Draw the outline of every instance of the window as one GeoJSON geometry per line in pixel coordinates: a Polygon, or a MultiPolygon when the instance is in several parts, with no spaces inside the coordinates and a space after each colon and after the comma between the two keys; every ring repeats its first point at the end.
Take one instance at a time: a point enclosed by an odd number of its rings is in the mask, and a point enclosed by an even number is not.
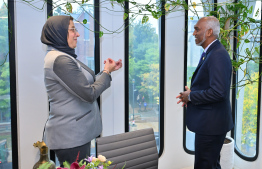
{"type": "MultiPolygon", "coordinates": [[[[55,0],[57,1],[53,1],[53,6],[60,6],[58,7],[53,9],[53,14],[54,16],[59,15],[70,15],[75,19],[74,22],[75,26],[78,30],[79,34],[81,35],[78,39],[77,46],[75,50],[76,53],[78,57],[76,58],[85,64],[88,65],[94,65],[94,31],[90,31],[90,30],[94,30],[94,18],[93,20],[94,14],[94,6],[93,1],[89,1],[81,6],[77,3],[71,3],[72,7],[72,13],[70,13],[66,10],[65,5],[61,5],[67,2],[68,1],[60,0],[55,0]],[[85,25],[83,22],[84,18],[87,21],[85,25]]],[[[94,70],[94,66],[90,67],[94,70]]]]}
{"type": "MultiPolygon", "coordinates": [[[[95,7],[94,3],[96,3],[92,0],[88,1],[83,4],[80,3],[80,4],[75,1],[71,3],[72,11],[72,13],[69,13],[66,9],[65,4],[69,1],[63,0],[53,0],[53,15],[70,15],[74,18],[74,22],[75,26],[78,30],[80,37],[78,37],[77,46],[75,49],[75,51],[77,55],[77,59],[84,63],[86,65],[90,68],[97,73],[98,73],[100,68],[99,65],[99,36],[95,35],[94,31],[99,32],[99,29],[95,20],[99,20],[99,15],[97,11],[97,7],[95,7]],[[96,57],[95,59],[95,55],[96,53],[96,57]]],[[[91,155],[96,155],[95,140],[95,139],[91,141],[91,155]]],[[[56,160],[55,160],[58,167],[59,163],[57,159],[56,158],[56,160]]],[[[51,155],[52,157],[52,152],[51,155]]]]}
{"type": "Polygon", "coordinates": [[[0,39],[0,84],[0,168],[10,169],[14,168],[18,168],[17,144],[16,107],[16,103],[15,76],[14,71],[10,71],[15,69],[14,62],[14,50],[13,52],[14,44],[14,35],[13,28],[14,26],[12,22],[14,9],[13,7],[13,3],[6,0],[0,2],[0,32],[1,30],[0,39]],[[9,54],[9,48],[12,49],[9,54]],[[9,90],[12,88],[12,91],[9,90]]]}
{"type": "MultiPolygon", "coordinates": [[[[162,123],[163,115],[163,92],[164,94],[163,85],[164,80],[160,80],[164,77],[164,39],[164,18],[157,20],[150,16],[148,22],[142,24],[142,18],[145,13],[142,13],[136,17],[132,17],[128,22],[129,26],[126,30],[126,66],[127,64],[125,76],[126,89],[126,113],[126,131],[132,131],[147,128],[153,128],[159,153],[161,155],[163,147],[163,121],[162,123]]],[[[159,2],[154,0],[152,1],[144,1],[138,2],[143,4],[159,2]]],[[[134,8],[133,3],[126,4],[130,9],[134,8]]]]}
{"type": "MultiPolygon", "coordinates": [[[[184,75],[186,76],[184,84],[190,87],[191,83],[191,78],[199,62],[200,57],[203,51],[204,51],[202,47],[196,45],[195,43],[195,39],[193,35],[194,30],[194,26],[200,18],[209,15],[209,11],[213,11],[213,6],[211,5],[213,2],[212,0],[208,0],[200,1],[202,0],[197,0],[193,2],[192,1],[192,5],[189,5],[188,15],[187,13],[186,18],[187,32],[185,36],[185,39],[187,39],[185,46],[186,54],[186,63],[185,67],[186,69],[184,75]]],[[[183,141],[185,151],[192,154],[194,150],[195,133],[192,132],[188,130],[184,121],[184,141],[183,141]]],[[[184,108],[184,112],[186,111],[184,108]]],[[[191,1],[190,2],[187,3],[191,3],[191,1]]]]}
{"type": "MultiPolygon", "coordinates": [[[[241,157],[249,161],[252,161],[256,159],[258,154],[258,127],[259,121],[258,117],[260,110],[260,84],[259,80],[241,87],[241,85],[246,83],[243,69],[247,75],[251,77],[251,81],[257,79],[261,73],[260,66],[258,58],[257,61],[251,61],[250,60],[248,64],[244,64],[239,68],[242,69],[236,72],[236,78],[235,83],[239,84],[236,89],[236,95],[234,99],[235,103],[235,137],[234,135],[236,144],[235,146],[237,154],[241,157]]],[[[237,49],[238,54],[236,59],[240,60],[241,59],[245,60],[245,56],[250,52],[253,58],[257,58],[261,56],[260,53],[260,45],[261,39],[260,34],[261,30],[256,28],[261,28],[261,22],[261,1],[253,1],[247,4],[248,8],[253,7],[252,13],[248,14],[248,17],[252,18],[260,22],[255,23],[249,26],[249,31],[242,37],[243,39],[240,45],[237,49]],[[245,42],[244,39],[249,39],[249,42],[245,42]]]]}

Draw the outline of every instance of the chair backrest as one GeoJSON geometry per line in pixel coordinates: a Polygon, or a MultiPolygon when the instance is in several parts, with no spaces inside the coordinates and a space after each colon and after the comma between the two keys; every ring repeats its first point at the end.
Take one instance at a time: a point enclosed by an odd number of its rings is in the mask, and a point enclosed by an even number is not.
{"type": "Polygon", "coordinates": [[[113,162],[109,168],[109,169],[113,169],[115,166],[115,169],[121,169],[125,164],[125,169],[158,169],[158,153],[155,140],[154,133],[152,128],[145,129],[138,130],[121,134],[104,137],[98,138],[96,139],[97,145],[97,155],[103,155],[109,160],[113,162]]]}

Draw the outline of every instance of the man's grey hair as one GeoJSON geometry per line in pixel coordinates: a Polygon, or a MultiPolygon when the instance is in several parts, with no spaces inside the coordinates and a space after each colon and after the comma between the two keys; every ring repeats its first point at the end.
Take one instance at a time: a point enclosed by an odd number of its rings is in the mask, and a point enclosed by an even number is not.
{"type": "Polygon", "coordinates": [[[213,31],[213,36],[214,34],[217,38],[219,37],[220,29],[220,25],[219,21],[216,17],[212,16],[206,16],[208,17],[203,17],[203,19],[205,19],[207,23],[206,25],[206,29],[212,29],[213,31]]]}

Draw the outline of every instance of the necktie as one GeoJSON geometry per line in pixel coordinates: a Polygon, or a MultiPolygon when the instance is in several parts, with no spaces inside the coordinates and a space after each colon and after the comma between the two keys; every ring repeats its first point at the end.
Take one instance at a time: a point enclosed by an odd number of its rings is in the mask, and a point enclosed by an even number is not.
{"type": "Polygon", "coordinates": [[[199,61],[200,64],[201,60],[203,60],[203,56],[204,57],[206,53],[204,52],[203,52],[199,61]]]}

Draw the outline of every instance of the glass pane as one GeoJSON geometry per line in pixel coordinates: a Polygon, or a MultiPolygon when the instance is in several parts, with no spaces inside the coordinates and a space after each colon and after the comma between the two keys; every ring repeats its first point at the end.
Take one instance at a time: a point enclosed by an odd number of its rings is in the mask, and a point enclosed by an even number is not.
{"type": "MultiPolygon", "coordinates": [[[[197,0],[191,3],[196,3],[196,5],[188,5],[191,7],[188,11],[188,29],[187,58],[187,83],[186,85],[190,87],[191,85],[191,80],[193,73],[195,70],[199,62],[200,57],[203,51],[204,51],[202,47],[195,44],[195,38],[193,35],[194,30],[194,26],[200,18],[209,15],[208,11],[210,11],[214,8],[210,5],[212,2],[212,0],[208,1],[208,0],[203,2],[205,2],[205,6],[201,6],[203,1],[197,0]]],[[[194,133],[190,131],[186,128],[186,148],[189,150],[194,151],[194,149],[195,133],[194,133]]]]}
{"type": "MultiPolygon", "coordinates": [[[[75,19],[74,22],[75,26],[79,32],[80,36],[77,41],[77,46],[75,50],[77,57],[78,61],[79,60],[90,68],[94,71],[95,69],[94,56],[94,52],[95,38],[93,30],[94,30],[94,4],[93,0],[90,0],[84,4],[80,5],[76,3],[71,3],[72,7],[72,13],[70,13],[71,16],[75,19]],[[86,23],[84,25],[83,22],[84,19],[86,19],[86,23]]],[[[67,10],[65,6],[68,1],[64,0],[57,0],[53,1],[53,7],[60,6],[56,8],[54,8],[53,13],[54,16],[59,15],[67,15],[69,14],[67,10]]],[[[95,148],[95,139],[91,141],[91,155],[96,155],[95,148]]],[[[56,162],[57,166],[59,166],[59,162],[57,158],[56,157],[56,162]]]]}
{"type": "MultiPolygon", "coordinates": [[[[236,146],[238,149],[244,156],[253,157],[256,155],[257,151],[256,147],[257,131],[257,115],[258,109],[257,111],[258,101],[258,81],[247,85],[243,87],[238,87],[237,90],[239,93],[236,102],[236,121],[235,134],[236,146]]],[[[260,29],[254,29],[261,26],[259,22],[258,23],[250,25],[250,31],[246,33],[247,34],[243,36],[243,40],[247,38],[251,41],[248,43],[246,43],[242,40],[240,47],[238,48],[238,52],[239,56],[238,59],[244,59],[247,54],[245,50],[247,48],[249,48],[251,52],[253,58],[258,58],[260,49],[260,29]]],[[[246,74],[250,76],[252,80],[256,80],[259,76],[259,60],[251,61],[247,64],[242,65],[240,69],[242,70],[246,70],[246,74]]],[[[247,16],[257,20],[261,20],[261,13],[259,12],[256,16],[256,12],[261,10],[261,1],[254,1],[249,3],[249,7],[253,6],[253,13],[247,16]]],[[[237,80],[240,86],[246,83],[244,76],[244,71],[237,71],[237,80]]]]}
{"type": "MultiPolygon", "coordinates": [[[[160,69],[159,41],[159,21],[149,16],[149,22],[142,24],[142,14],[137,16],[134,20],[130,19],[129,32],[129,131],[132,131],[152,127],[154,131],[158,150],[160,146],[159,129],[159,121],[160,117],[159,106],[159,101],[160,81],[159,83],[160,75],[160,69]]],[[[143,1],[138,2],[144,4],[149,3],[155,3],[155,0],[151,1],[152,2],[143,0],[143,1]]],[[[132,4],[130,3],[128,8],[132,9],[132,4]]]]}
{"type": "Polygon", "coordinates": [[[94,18],[93,20],[94,14],[94,9],[93,0],[90,0],[84,4],[81,5],[81,6],[77,3],[71,3],[72,7],[72,14],[67,11],[65,6],[68,1],[66,0],[55,0],[57,1],[53,1],[53,14],[54,16],[59,15],[69,15],[69,14],[75,19],[74,22],[75,26],[79,32],[80,36],[77,41],[77,46],[75,49],[77,55],[77,59],[79,60],[85,64],[94,71],[94,41],[94,18]],[[83,20],[85,19],[86,23],[84,25],[83,20]],[[54,7],[59,6],[56,8],[54,7]]]}
{"type": "Polygon", "coordinates": [[[0,168],[10,169],[14,168],[12,166],[12,149],[11,128],[11,119],[10,96],[10,85],[9,62],[9,46],[8,23],[8,11],[7,0],[5,0],[0,2],[0,33],[1,31],[0,38],[0,92],[0,168]]]}

